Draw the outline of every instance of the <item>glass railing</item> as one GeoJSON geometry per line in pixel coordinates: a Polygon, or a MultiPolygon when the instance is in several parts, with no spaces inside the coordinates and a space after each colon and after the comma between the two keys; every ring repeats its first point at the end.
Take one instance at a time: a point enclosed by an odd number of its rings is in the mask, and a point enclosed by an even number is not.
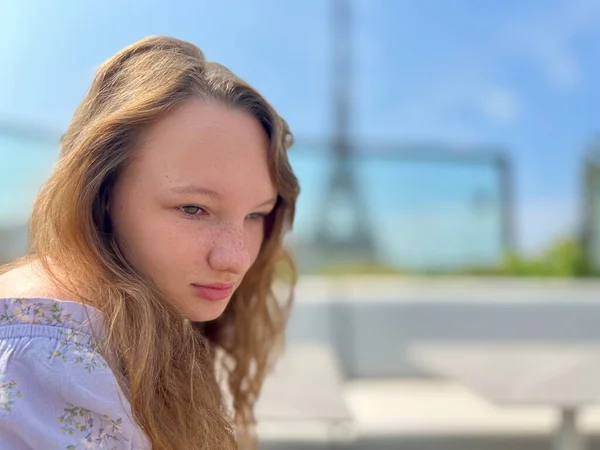
{"type": "Polygon", "coordinates": [[[36,137],[34,133],[8,127],[3,127],[0,132],[0,264],[25,253],[27,242],[27,225],[36,195],[43,183],[50,174],[58,153],[58,138],[54,139],[45,136],[36,137]]]}
{"type": "Polygon", "coordinates": [[[302,186],[293,242],[302,270],[311,272],[334,265],[342,266],[350,260],[355,263],[374,261],[384,269],[415,271],[439,271],[492,266],[500,261],[506,246],[506,202],[502,197],[503,174],[495,157],[481,158],[482,153],[464,154],[449,158],[442,150],[429,150],[426,158],[418,152],[397,151],[371,152],[365,145],[358,149],[360,154],[351,159],[350,168],[354,183],[345,183],[346,191],[330,188],[330,181],[334,174],[335,162],[328,148],[305,150],[301,142],[291,151],[291,159],[302,186]],[[342,249],[329,241],[341,240],[348,247],[354,247],[354,254],[348,248],[342,249]]]}

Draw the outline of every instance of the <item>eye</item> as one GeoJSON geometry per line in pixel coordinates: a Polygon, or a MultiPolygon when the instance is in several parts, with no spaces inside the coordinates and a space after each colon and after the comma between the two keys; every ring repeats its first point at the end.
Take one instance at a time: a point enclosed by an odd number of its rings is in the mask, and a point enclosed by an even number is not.
{"type": "Polygon", "coordinates": [[[248,215],[247,218],[253,221],[264,219],[268,214],[269,213],[252,213],[248,215]]]}
{"type": "Polygon", "coordinates": [[[202,212],[206,212],[205,211],[202,207],[191,205],[187,205],[177,208],[185,214],[190,216],[194,216],[199,215],[198,213],[202,212]]]}

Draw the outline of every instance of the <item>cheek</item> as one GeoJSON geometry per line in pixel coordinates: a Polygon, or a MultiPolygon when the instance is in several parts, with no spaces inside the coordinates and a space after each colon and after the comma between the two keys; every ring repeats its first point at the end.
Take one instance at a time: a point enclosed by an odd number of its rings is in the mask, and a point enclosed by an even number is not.
{"type": "Polygon", "coordinates": [[[129,261],[142,271],[147,272],[154,272],[158,270],[165,270],[169,266],[187,262],[194,262],[204,257],[203,249],[207,248],[207,235],[206,230],[199,230],[183,221],[178,221],[169,215],[169,211],[136,211],[132,209],[117,215],[115,222],[117,240],[121,249],[129,261]]]}
{"type": "Polygon", "coordinates": [[[255,261],[260,251],[262,245],[264,233],[264,226],[261,224],[256,224],[251,227],[247,235],[246,246],[247,251],[253,262],[255,261]]]}
{"type": "Polygon", "coordinates": [[[183,220],[177,221],[172,218],[166,217],[150,226],[151,231],[146,234],[146,238],[148,250],[152,252],[152,259],[157,260],[156,263],[160,265],[171,263],[178,265],[179,269],[187,263],[198,263],[206,258],[206,254],[212,240],[212,235],[211,230],[201,224],[195,223],[190,224],[183,220]]]}

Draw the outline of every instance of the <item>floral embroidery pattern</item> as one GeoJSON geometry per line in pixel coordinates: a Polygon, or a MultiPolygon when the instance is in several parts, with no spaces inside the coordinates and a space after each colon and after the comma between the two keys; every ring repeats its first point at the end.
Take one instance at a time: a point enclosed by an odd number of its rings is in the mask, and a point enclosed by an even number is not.
{"type": "Polygon", "coordinates": [[[96,346],[88,333],[80,331],[83,326],[84,317],[75,317],[70,313],[65,311],[61,302],[48,299],[17,299],[4,303],[0,313],[0,325],[22,324],[62,326],[59,331],[62,337],[57,348],[49,352],[48,359],[59,358],[64,362],[72,362],[83,365],[86,371],[91,372],[99,368],[106,368],[107,364],[100,355],[96,346]]]}
{"type": "Polygon", "coordinates": [[[50,352],[49,359],[58,358],[62,359],[64,362],[71,361],[75,363],[84,365],[85,370],[89,373],[99,368],[107,368],[108,366],[96,348],[90,341],[89,335],[85,334],[73,329],[68,328],[60,331],[63,337],[59,342],[61,346],[55,350],[50,352]]]}
{"type": "Polygon", "coordinates": [[[116,444],[127,440],[123,437],[122,422],[122,418],[113,419],[107,414],[102,416],[92,415],[89,410],[69,404],[64,410],[64,414],[57,419],[58,423],[62,424],[61,427],[62,432],[71,436],[79,439],[78,443],[67,446],[67,450],[87,449],[117,449],[116,444]]]}
{"type": "Polygon", "coordinates": [[[10,412],[14,404],[14,397],[22,397],[22,391],[15,391],[17,384],[17,380],[11,380],[10,382],[2,381],[0,384],[0,408],[10,412]]]}
{"type": "Polygon", "coordinates": [[[0,325],[5,325],[18,323],[27,324],[50,325],[62,325],[68,322],[73,322],[72,314],[64,312],[59,302],[53,301],[46,301],[42,302],[38,301],[33,302],[25,299],[14,299],[12,302],[3,304],[3,310],[0,314],[0,325]]]}

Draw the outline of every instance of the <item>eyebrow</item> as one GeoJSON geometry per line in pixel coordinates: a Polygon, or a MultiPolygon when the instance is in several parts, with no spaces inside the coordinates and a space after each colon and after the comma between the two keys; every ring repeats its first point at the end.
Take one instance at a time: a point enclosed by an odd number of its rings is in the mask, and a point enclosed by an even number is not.
{"type": "Polygon", "coordinates": [[[269,205],[275,205],[277,201],[278,197],[279,196],[276,196],[258,205],[256,208],[258,208],[269,205]]]}
{"type": "Polygon", "coordinates": [[[198,194],[203,195],[217,199],[219,199],[222,197],[220,193],[211,189],[195,185],[185,185],[181,186],[177,186],[169,190],[174,193],[193,194],[198,194]]]}
{"type": "MultiPolygon", "coordinates": [[[[194,185],[185,185],[172,188],[170,191],[175,193],[190,194],[195,194],[204,195],[211,198],[218,200],[222,200],[222,195],[218,192],[212,189],[200,186],[194,185]]],[[[274,195],[276,196],[263,202],[255,207],[258,208],[269,205],[274,205],[278,199],[278,195],[274,195]]]]}

